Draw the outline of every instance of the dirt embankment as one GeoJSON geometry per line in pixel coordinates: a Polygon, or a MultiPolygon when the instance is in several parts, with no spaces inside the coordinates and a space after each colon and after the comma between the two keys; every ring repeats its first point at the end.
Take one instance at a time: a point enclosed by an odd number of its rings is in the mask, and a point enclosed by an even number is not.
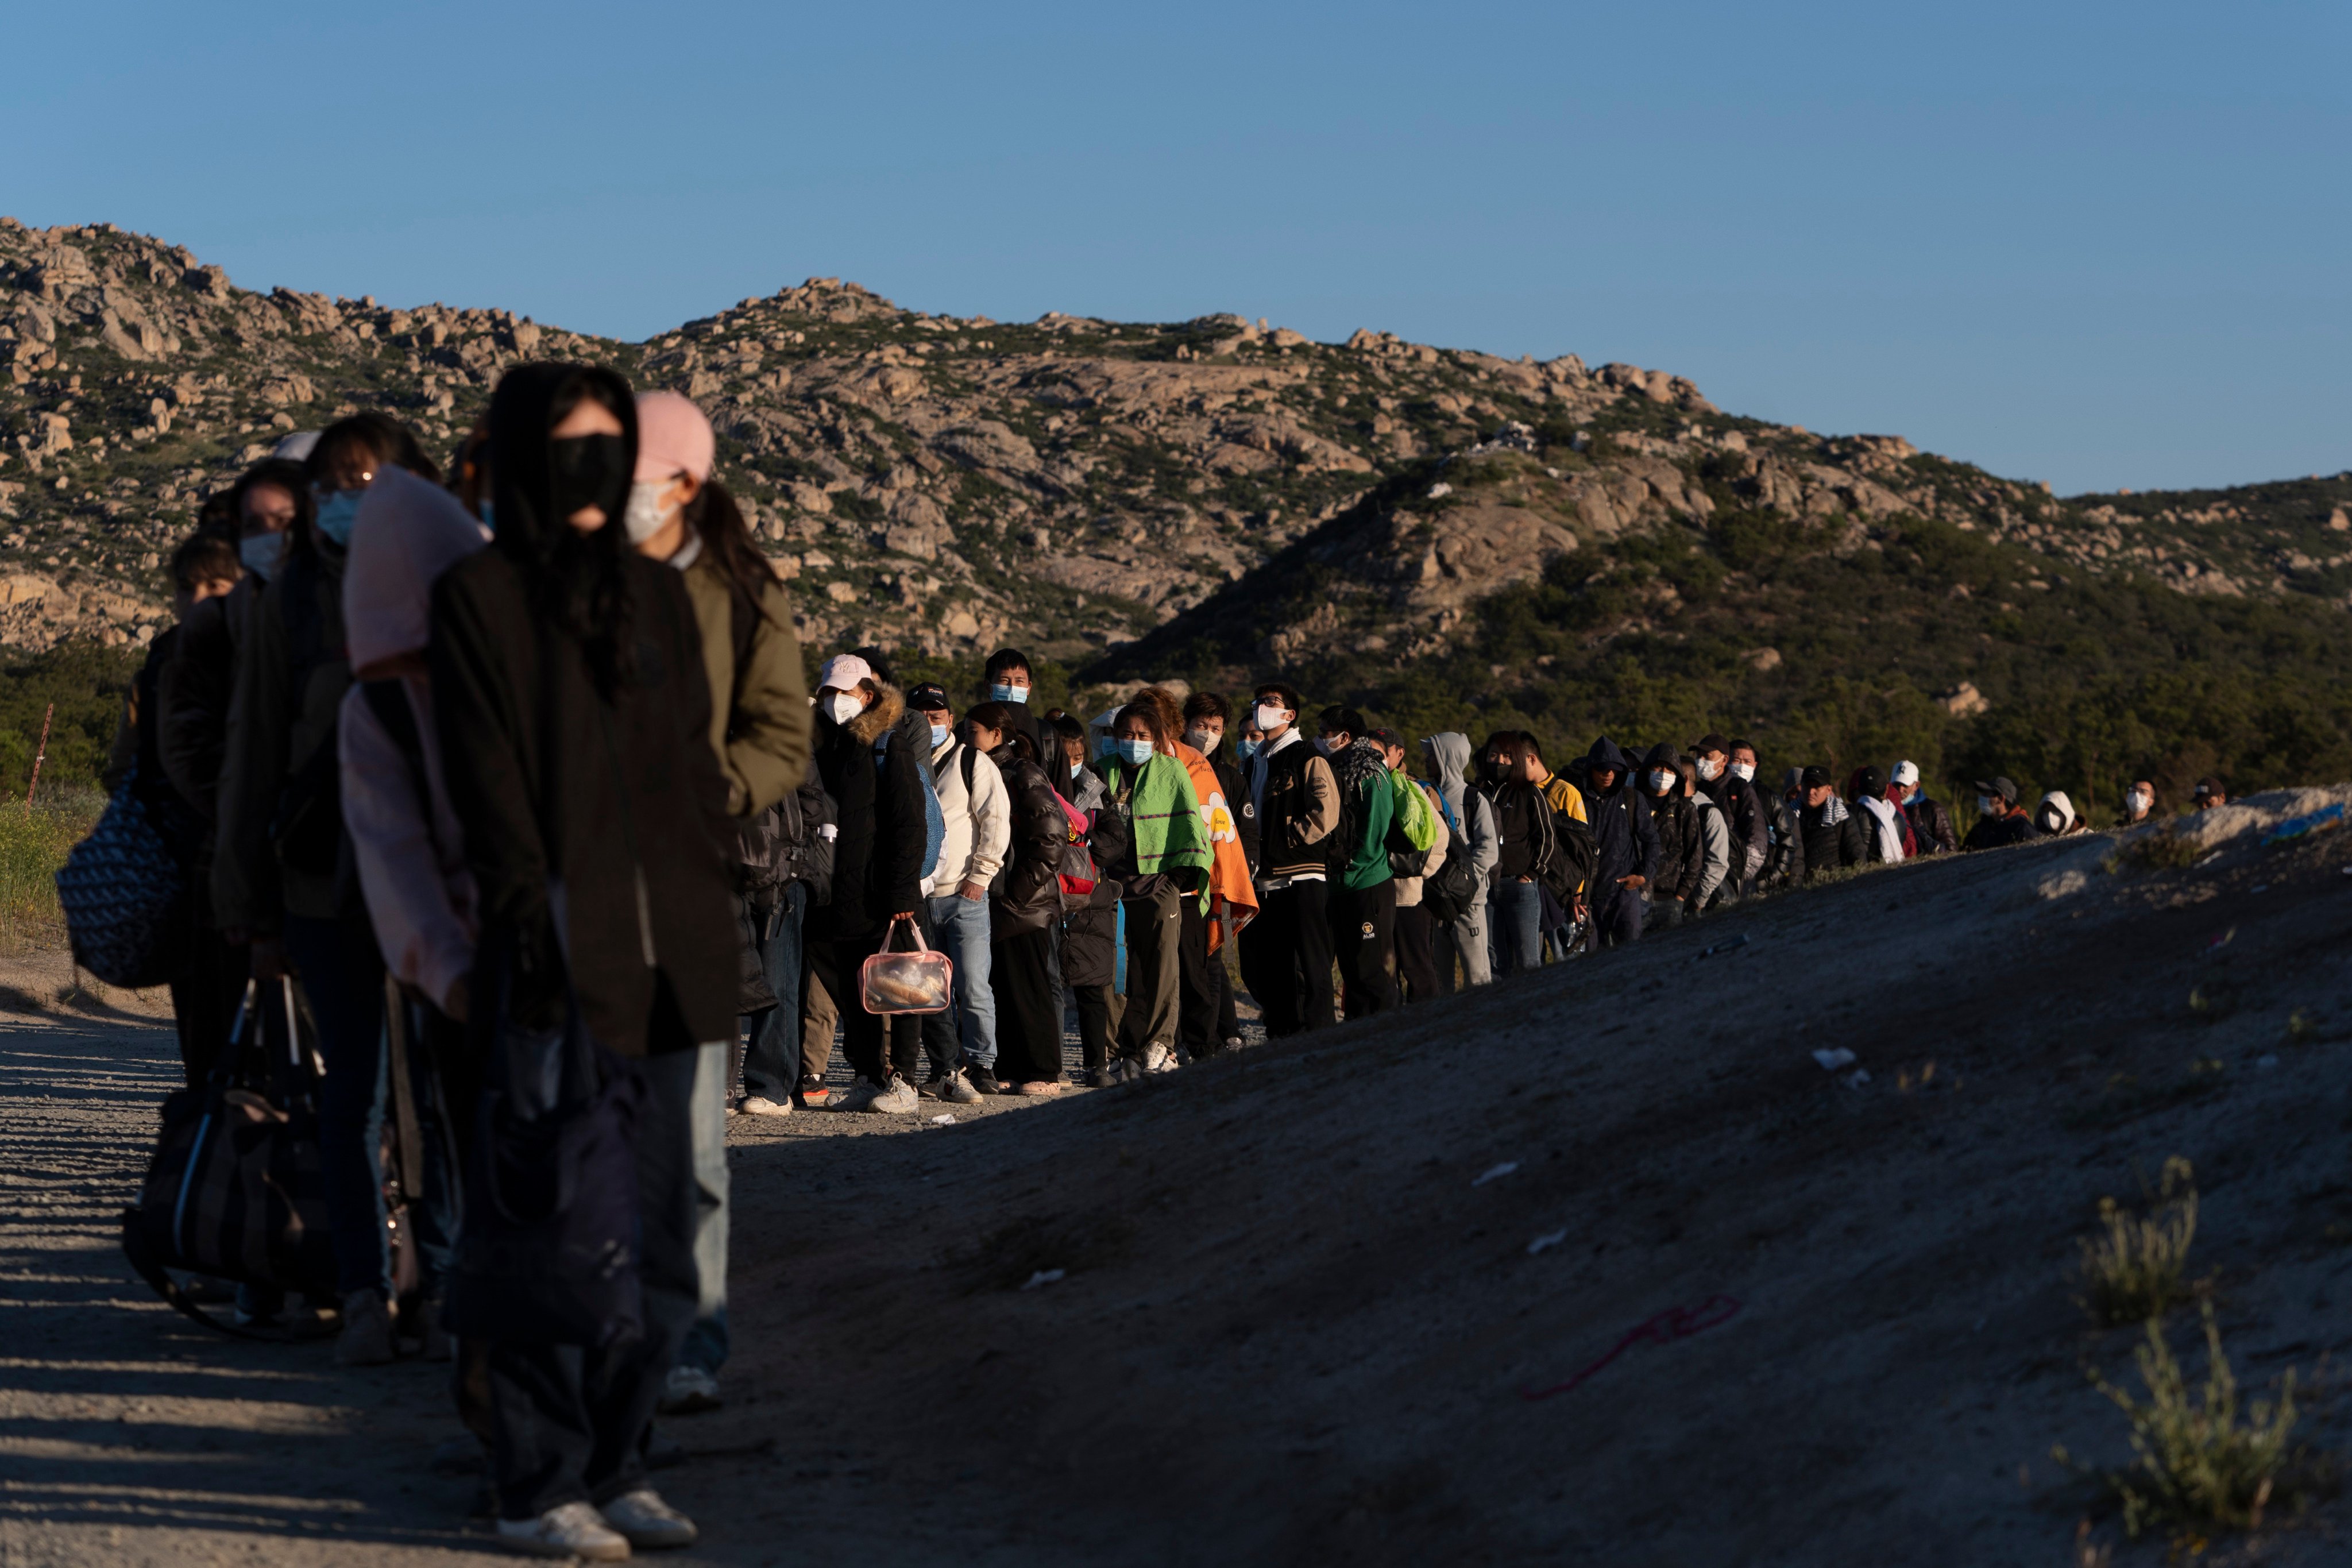
{"type": "MultiPolygon", "coordinates": [[[[671,1426],[698,1458],[661,1481],[709,1531],[687,1563],[1332,1563],[1986,1564],[2065,1562],[2095,1491],[2050,1461],[2053,1443],[2106,1465],[2126,1458],[2122,1424],[2080,1368],[2126,1373],[2133,1333],[2089,1331],[2066,1273],[2101,1194],[2133,1196],[2169,1154],[2193,1160],[2204,1200],[2194,1268],[2213,1274],[2225,1339],[2249,1390],[2341,1352],[2352,1225],[2344,1139],[2352,1072],[2352,837],[2335,833],[2262,847],[2259,826],[2316,800],[2260,802],[2197,864],[2103,866],[2114,843],[2085,838],[1874,873],[1437,1005],[1118,1089],[931,1124],[814,1114],[735,1123],[734,1343],[727,1410],[671,1426]],[[1571,1389],[1538,1400],[1678,1307],[1695,1333],[1634,1341],[1571,1389]],[[1822,1047],[1856,1053],[1836,1074],[1813,1061],[1822,1047]]],[[[334,1372],[322,1346],[251,1349],[207,1338],[142,1300],[106,1239],[173,1060],[153,1026],[52,1020],[6,1034],[6,1307],[20,1329],[7,1374],[0,1542],[9,1563],[426,1563],[485,1549],[463,1523],[468,1483],[430,1471],[431,1443],[454,1433],[435,1368],[334,1372]]],[[[2264,1558],[2313,1565],[2339,1559],[2326,1501],[2264,1558]]],[[[2308,1436],[2341,1448],[2343,1422],[2323,1404],[2308,1436]]]]}

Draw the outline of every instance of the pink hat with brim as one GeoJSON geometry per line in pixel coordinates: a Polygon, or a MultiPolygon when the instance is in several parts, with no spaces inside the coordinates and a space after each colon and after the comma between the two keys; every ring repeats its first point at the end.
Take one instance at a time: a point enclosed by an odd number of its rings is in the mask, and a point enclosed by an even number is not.
{"type": "Polygon", "coordinates": [[[821,671],[818,684],[820,689],[830,689],[845,692],[854,689],[860,682],[874,679],[872,668],[866,660],[853,654],[837,655],[826,663],[821,671]]]}
{"type": "Polygon", "coordinates": [[[694,402],[674,392],[656,391],[637,395],[638,453],[633,479],[641,482],[666,480],[684,471],[699,482],[709,479],[715,458],[715,437],[707,417],[694,402]]]}

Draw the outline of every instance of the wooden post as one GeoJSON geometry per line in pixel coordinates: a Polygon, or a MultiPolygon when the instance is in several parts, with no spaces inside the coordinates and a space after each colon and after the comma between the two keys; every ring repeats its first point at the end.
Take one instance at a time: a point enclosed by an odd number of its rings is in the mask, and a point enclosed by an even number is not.
{"type": "Polygon", "coordinates": [[[26,816],[29,819],[34,793],[46,752],[46,744],[54,713],[54,701],[48,704],[45,712],[44,724],[28,783],[25,805],[26,816]]]}

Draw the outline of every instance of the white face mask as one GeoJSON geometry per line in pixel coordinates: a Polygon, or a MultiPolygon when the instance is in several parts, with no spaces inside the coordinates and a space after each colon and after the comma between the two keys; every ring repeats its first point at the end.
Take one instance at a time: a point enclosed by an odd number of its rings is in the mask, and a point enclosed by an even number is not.
{"type": "Polygon", "coordinates": [[[827,710],[836,724],[846,725],[864,710],[864,705],[860,698],[853,693],[837,693],[826,700],[827,710]]]}
{"type": "Polygon", "coordinates": [[[1319,753],[1327,757],[1330,756],[1333,752],[1332,744],[1328,737],[1318,736],[1311,742],[1315,750],[1319,753]]]}
{"type": "Polygon", "coordinates": [[[1652,770],[1648,775],[1650,787],[1653,793],[1664,793],[1668,787],[1669,782],[1676,778],[1675,774],[1664,770],[1652,770]]]}
{"type": "Polygon", "coordinates": [[[662,497],[677,481],[636,481],[632,484],[625,514],[625,527],[628,542],[633,546],[640,546],[658,533],[678,509],[676,505],[665,505],[662,497]]]}
{"type": "Polygon", "coordinates": [[[1721,775],[1724,767],[1720,761],[1702,758],[1696,764],[1696,770],[1700,778],[1711,782],[1721,775]]]}
{"type": "Polygon", "coordinates": [[[1730,765],[1730,772],[1734,777],[1743,782],[1752,782],[1755,773],[1754,763],[1736,763],[1730,765]]]}
{"type": "Polygon", "coordinates": [[[239,544],[240,559],[246,569],[265,579],[276,574],[282,556],[287,534],[282,531],[257,533],[242,538],[239,544]]]}
{"type": "Polygon", "coordinates": [[[1212,751],[1220,737],[1213,735],[1204,729],[1192,729],[1186,731],[1183,738],[1186,744],[1205,754],[1212,751]]]}
{"type": "Polygon", "coordinates": [[[1288,722],[1288,710],[1279,707],[1259,704],[1255,712],[1260,730],[1270,734],[1288,722]]]}
{"type": "Polygon", "coordinates": [[[2000,814],[2001,809],[2001,802],[1997,796],[1980,795],[1977,799],[1980,816],[1990,816],[2000,814]]]}
{"type": "Polygon", "coordinates": [[[2147,812],[2152,807],[2152,800],[2147,792],[2135,790],[2128,793],[2126,798],[2127,809],[2137,815],[2147,812]]]}

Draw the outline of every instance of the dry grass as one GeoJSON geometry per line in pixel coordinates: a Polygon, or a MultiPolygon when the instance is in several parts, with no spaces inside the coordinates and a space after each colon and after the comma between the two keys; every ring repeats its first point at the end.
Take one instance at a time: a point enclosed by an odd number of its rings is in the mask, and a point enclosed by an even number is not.
{"type": "Polygon", "coordinates": [[[2082,1239],[2079,1275],[2084,1292],[2077,1299],[2101,1327],[2158,1320],[2195,1291],[2187,1279],[2188,1254],[2196,1231],[2198,1201],[2190,1163],[2176,1156],[2164,1164],[2158,1191],[2149,1195],[2146,1211],[2135,1215],[2109,1197],[2100,1199],[2101,1231],[2082,1239]]]}
{"type": "Polygon", "coordinates": [[[2093,1373],[2093,1384],[2125,1413],[2136,1459],[2127,1468],[2103,1477],[2121,1506],[2126,1531],[2135,1539],[2151,1528],[2166,1529],[2179,1542],[2200,1550],[2217,1531],[2259,1530],[2266,1514],[2300,1501],[2305,1487],[2298,1453],[2289,1447],[2296,1418],[2294,1368],[2283,1373],[2276,1400],[2254,1399],[2241,1416],[2239,1390],[2221,1343],[2211,1303],[2201,1310],[2209,1362],[2201,1386],[2193,1396],[2159,1321],[2151,1319],[2135,1359],[2147,1396],[2144,1400],[2093,1373]]]}
{"type": "Polygon", "coordinates": [[[2178,835],[2169,826],[2128,838],[2110,857],[2111,869],[2126,865],[2148,870],[2182,869],[2195,864],[2211,851],[2209,847],[2178,835]]]}
{"type": "Polygon", "coordinates": [[[66,936],[53,879],[71,847],[89,833],[104,804],[95,790],[70,790],[47,795],[27,815],[20,803],[0,803],[0,953],[64,947],[66,936]]]}

